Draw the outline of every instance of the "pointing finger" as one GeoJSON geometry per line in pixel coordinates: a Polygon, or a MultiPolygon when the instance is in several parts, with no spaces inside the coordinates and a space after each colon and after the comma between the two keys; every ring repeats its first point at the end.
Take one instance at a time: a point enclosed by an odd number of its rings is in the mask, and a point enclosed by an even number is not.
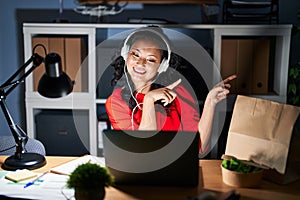
{"type": "Polygon", "coordinates": [[[232,80],[236,78],[238,76],[236,75],[232,75],[223,80],[224,85],[226,83],[227,83],[232,80]]]}
{"type": "Polygon", "coordinates": [[[217,86],[221,86],[227,88],[229,87],[227,86],[231,85],[229,83],[230,81],[235,79],[236,77],[237,79],[237,75],[233,74],[235,75],[232,75],[223,80],[217,84],[215,85],[217,86]]]}
{"type": "Polygon", "coordinates": [[[167,88],[171,90],[173,89],[180,84],[181,80],[182,79],[178,79],[177,81],[171,84],[166,87],[167,88]]]}

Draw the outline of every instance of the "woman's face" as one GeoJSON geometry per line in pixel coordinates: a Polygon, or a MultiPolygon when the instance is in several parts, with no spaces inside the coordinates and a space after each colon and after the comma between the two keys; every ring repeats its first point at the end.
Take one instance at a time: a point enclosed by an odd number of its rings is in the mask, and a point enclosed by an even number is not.
{"type": "Polygon", "coordinates": [[[161,62],[161,51],[158,45],[148,40],[140,39],[133,43],[129,51],[126,63],[127,63],[127,69],[130,76],[136,88],[137,89],[142,87],[145,86],[151,82],[156,75],[161,62]]]}

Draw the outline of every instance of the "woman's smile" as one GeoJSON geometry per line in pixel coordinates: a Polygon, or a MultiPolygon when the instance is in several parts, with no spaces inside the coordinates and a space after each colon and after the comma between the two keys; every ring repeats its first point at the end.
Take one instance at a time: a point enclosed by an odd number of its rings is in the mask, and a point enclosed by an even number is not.
{"type": "Polygon", "coordinates": [[[145,68],[141,67],[133,67],[133,71],[138,74],[142,75],[146,74],[146,72],[145,68]]]}

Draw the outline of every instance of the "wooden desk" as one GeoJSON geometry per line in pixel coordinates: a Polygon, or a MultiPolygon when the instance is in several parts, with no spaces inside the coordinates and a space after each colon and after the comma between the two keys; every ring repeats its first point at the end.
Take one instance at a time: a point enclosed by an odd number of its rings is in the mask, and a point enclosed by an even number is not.
{"type": "MultiPolygon", "coordinates": [[[[107,188],[106,200],[114,199],[123,200],[141,199],[148,200],[164,200],[168,199],[177,200],[184,200],[188,197],[197,197],[203,192],[209,190],[217,193],[218,194],[222,192],[227,192],[233,189],[236,189],[241,196],[241,200],[252,200],[256,199],[273,200],[300,200],[300,180],[288,185],[278,185],[264,180],[260,188],[234,188],[227,185],[222,182],[221,167],[220,169],[221,160],[200,160],[200,167],[199,186],[194,188],[174,187],[165,187],[143,186],[129,186],[123,185],[107,188]]],[[[45,172],[53,167],[69,161],[77,157],[61,157],[47,156],[47,165],[34,171],[41,172],[45,172]]],[[[4,162],[6,156],[0,156],[0,165],[4,162]]]]}

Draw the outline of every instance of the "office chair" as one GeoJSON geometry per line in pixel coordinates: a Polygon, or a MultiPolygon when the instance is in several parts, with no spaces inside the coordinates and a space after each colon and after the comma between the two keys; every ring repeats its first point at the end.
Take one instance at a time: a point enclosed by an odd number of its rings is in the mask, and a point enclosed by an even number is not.
{"type": "MultiPolygon", "coordinates": [[[[16,144],[14,139],[13,136],[0,136],[0,155],[13,155],[16,151],[15,144],[16,144]]],[[[28,141],[25,146],[25,151],[28,152],[37,153],[42,155],[46,155],[46,153],[44,145],[39,141],[35,139],[29,138],[28,141]]]]}

